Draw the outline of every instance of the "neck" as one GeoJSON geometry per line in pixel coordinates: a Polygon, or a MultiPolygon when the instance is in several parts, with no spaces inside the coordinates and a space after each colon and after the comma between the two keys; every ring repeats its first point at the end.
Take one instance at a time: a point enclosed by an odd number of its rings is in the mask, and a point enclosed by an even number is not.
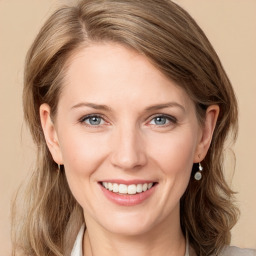
{"type": "Polygon", "coordinates": [[[84,240],[84,256],[102,256],[100,255],[109,256],[126,256],[130,255],[137,256],[185,256],[185,239],[183,235],[180,227],[179,220],[176,219],[176,221],[171,223],[166,223],[166,220],[158,225],[149,231],[142,234],[136,235],[127,235],[112,233],[107,231],[101,227],[95,228],[95,222],[92,229],[91,221],[87,225],[87,229],[85,233],[84,240]]]}

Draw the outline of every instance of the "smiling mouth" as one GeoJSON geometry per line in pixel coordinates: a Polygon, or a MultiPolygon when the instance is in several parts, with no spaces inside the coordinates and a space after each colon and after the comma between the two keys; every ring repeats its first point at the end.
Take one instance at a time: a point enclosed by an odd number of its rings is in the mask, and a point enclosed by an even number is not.
{"type": "Polygon", "coordinates": [[[158,183],[155,182],[139,184],[129,184],[131,185],[122,184],[107,182],[101,182],[100,184],[106,189],[114,193],[122,195],[132,195],[139,194],[145,192],[150,189],[158,183]]]}

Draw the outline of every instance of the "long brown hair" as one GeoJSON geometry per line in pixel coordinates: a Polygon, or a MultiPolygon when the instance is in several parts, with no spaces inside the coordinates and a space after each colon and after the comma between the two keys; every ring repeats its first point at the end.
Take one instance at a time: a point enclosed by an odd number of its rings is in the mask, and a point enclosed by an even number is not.
{"type": "Polygon", "coordinates": [[[82,0],[77,5],[63,7],[57,10],[46,22],[36,38],[27,55],[25,70],[23,101],[25,118],[37,147],[37,164],[25,194],[24,205],[24,213],[22,222],[14,215],[14,223],[19,224],[13,228],[13,255],[20,251],[22,255],[69,255],[78,229],[83,224],[82,209],[75,200],[69,189],[66,179],[64,168],[57,172],[57,166],[52,158],[45,141],[39,117],[39,108],[42,103],[50,104],[53,121],[57,111],[58,101],[69,57],[80,48],[95,42],[114,42],[130,48],[148,57],[155,67],[185,90],[194,102],[199,122],[203,125],[205,111],[209,105],[218,104],[220,108],[220,112],[209,151],[202,163],[204,167],[203,178],[199,183],[194,180],[193,175],[197,166],[193,167],[190,182],[186,191],[181,200],[181,225],[183,232],[187,232],[191,245],[198,255],[218,254],[225,244],[230,244],[230,231],[237,220],[238,211],[233,203],[233,193],[225,181],[223,174],[223,155],[224,145],[230,130],[235,140],[237,129],[237,103],[232,87],[216,53],[203,32],[187,12],[177,5],[169,0],[82,0]]]}

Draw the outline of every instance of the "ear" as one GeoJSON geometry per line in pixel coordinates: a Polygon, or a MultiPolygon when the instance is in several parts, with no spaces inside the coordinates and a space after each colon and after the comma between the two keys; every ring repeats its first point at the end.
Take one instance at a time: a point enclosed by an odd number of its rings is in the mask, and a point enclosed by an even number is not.
{"type": "Polygon", "coordinates": [[[205,157],[210,146],[213,134],[216,124],[219,113],[219,106],[217,105],[212,105],[208,107],[206,111],[205,121],[202,128],[201,127],[202,131],[199,141],[194,158],[194,163],[197,163],[203,160],[205,157]]]}
{"type": "Polygon", "coordinates": [[[58,138],[57,134],[56,129],[53,122],[52,122],[50,114],[51,114],[50,106],[47,104],[45,103],[40,106],[40,118],[42,127],[47,145],[55,162],[60,165],[63,161],[61,152],[58,138]]]}

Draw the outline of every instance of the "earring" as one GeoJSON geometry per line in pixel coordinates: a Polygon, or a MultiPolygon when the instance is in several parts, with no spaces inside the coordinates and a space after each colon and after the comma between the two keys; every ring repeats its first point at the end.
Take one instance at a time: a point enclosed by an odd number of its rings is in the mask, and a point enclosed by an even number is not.
{"type": "Polygon", "coordinates": [[[194,176],[195,180],[201,180],[202,176],[202,173],[201,173],[203,169],[203,168],[200,162],[199,163],[199,170],[196,172],[194,176]]]}
{"type": "Polygon", "coordinates": [[[58,168],[57,170],[59,174],[62,170],[62,165],[61,164],[57,164],[58,168]]]}

